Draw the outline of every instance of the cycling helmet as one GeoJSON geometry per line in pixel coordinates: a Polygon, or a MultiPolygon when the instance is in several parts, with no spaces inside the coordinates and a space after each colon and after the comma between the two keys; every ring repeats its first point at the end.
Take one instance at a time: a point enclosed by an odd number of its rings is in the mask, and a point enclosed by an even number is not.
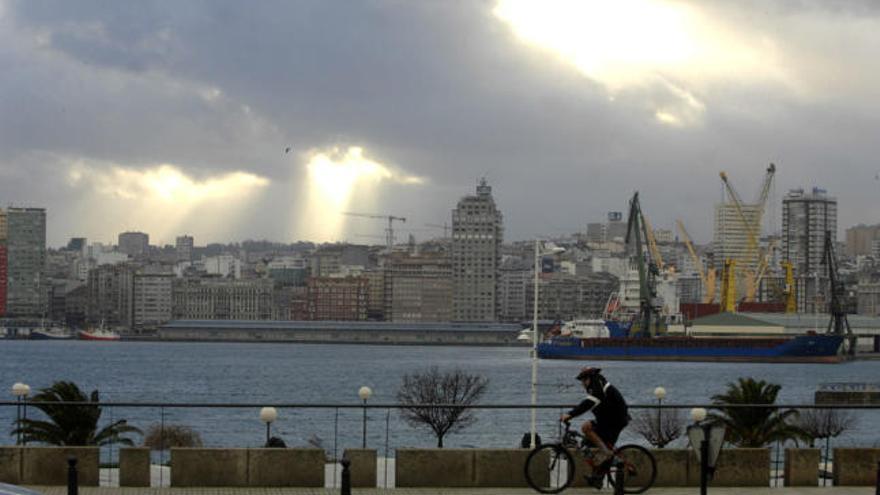
{"type": "Polygon", "coordinates": [[[589,377],[599,376],[601,372],[601,368],[589,367],[583,367],[579,373],[575,378],[580,381],[585,379],[589,377]]]}

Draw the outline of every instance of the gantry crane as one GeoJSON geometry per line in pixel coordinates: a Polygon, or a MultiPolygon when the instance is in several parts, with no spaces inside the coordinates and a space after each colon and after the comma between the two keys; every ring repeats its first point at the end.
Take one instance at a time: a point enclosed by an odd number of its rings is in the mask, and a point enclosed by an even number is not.
{"type": "Polygon", "coordinates": [[[388,253],[392,252],[394,243],[393,224],[394,221],[406,222],[406,218],[390,215],[384,215],[349,212],[345,212],[342,214],[349,216],[387,220],[388,224],[386,230],[386,242],[388,253]]]}
{"type": "Polygon", "coordinates": [[[702,261],[697,254],[694,247],[691,239],[685,228],[684,223],[680,220],[676,220],[676,224],[687,249],[696,267],[702,284],[705,289],[705,294],[703,298],[703,303],[712,303],[715,298],[715,271],[714,267],[708,267],[708,274],[704,267],[702,261]]]}
{"type": "Polygon", "coordinates": [[[665,267],[663,260],[655,239],[653,228],[647,216],[643,212],[641,216],[644,223],[646,238],[652,259],[656,265],[659,271],[663,271],[665,267]]]}

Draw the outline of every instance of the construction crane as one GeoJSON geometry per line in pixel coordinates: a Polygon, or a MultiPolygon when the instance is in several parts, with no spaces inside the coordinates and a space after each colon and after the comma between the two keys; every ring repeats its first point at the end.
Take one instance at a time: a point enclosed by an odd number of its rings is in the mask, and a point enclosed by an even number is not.
{"type": "Polygon", "coordinates": [[[395,221],[406,222],[406,218],[397,216],[372,214],[349,212],[343,212],[344,215],[357,217],[379,219],[387,220],[388,224],[386,230],[386,244],[388,253],[392,252],[394,243],[393,222],[395,221]]]}
{"type": "Polygon", "coordinates": [[[785,303],[785,313],[790,314],[797,312],[796,294],[794,276],[793,263],[789,261],[783,261],[782,266],[785,272],[785,287],[783,292],[785,303]]]}
{"type": "Polygon", "coordinates": [[[725,171],[720,172],[720,176],[735,208],[747,235],[747,244],[746,253],[741,261],[740,270],[744,272],[746,282],[745,301],[754,301],[758,286],[758,275],[759,267],[763,258],[760,253],[758,247],[763,215],[776,168],[772,162],[766,170],[765,177],[754,206],[753,218],[749,219],[746,215],[740,196],[730,183],[725,171]]]}
{"type": "Polygon", "coordinates": [[[687,249],[696,267],[702,284],[705,289],[705,295],[703,298],[703,303],[713,303],[715,296],[715,270],[711,266],[709,269],[709,274],[706,273],[702,261],[697,254],[690,237],[686,230],[682,220],[676,220],[676,224],[687,249]]]}
{"type": "Polygon", "coordinates": [[[721,281],[720,311],[724,313],[731,313],[736,311],[736,280],[735,275],[736,261],[732,259],[726,259],[723,265],[721,281]]]}

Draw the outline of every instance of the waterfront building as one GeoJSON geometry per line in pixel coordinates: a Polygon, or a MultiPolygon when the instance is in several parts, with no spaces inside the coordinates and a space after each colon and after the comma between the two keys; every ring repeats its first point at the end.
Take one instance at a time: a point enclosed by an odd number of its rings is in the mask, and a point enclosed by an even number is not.
{"type": "Polygon", "coordinates": [[[274,285],[270,279],[233,279],[214,277],[184,277],[172,279],[172,318],[177,319],[233,320],[267,320],[272,318],[273,289],[274,285]]]}
{"type": "Polygon", "coordinates": [[[444,255],[425,255],[411,256],[402,253],[390,256],[386,263],[386,272],[385,279],[386,287],[385,296],[390,309],[385,313],[390,316],[389,320],[396,322],[442,322],[451,320],[452,308],[452,280],[451,265],[448,257],[444,255]]]}
{"type": "MultiPolygon", "coordinates": [[[[586,317],[591,318],[598,318],[602,316],[611,293],[618,290],[618,278],[607,274],[573,275],[558,272],[541,274],[539,279],[538,320],[552,320],[556,319],[567,320],[586,317]]],[[[527,284],[526,291],[526,300],[530,302],[534,301],[534,281],[530,279],[527,284]]]]}
{"type": "Polygon", "coordinates": [[[507,322],[521,322],[531,317],[532,309],[526,299],[526,287],[532,277],[532,265],[520,258],[511,257],[502,262],[499,273],[499,305],[500,309],[499,320],[507,322]]]}
{"type": "Polygon", "coordinates": [[[194,237],[187,235],[186,235],[176,237],[175,250],[177,262],[189,262],[193,261],[194,241],[194,237]]]}
{"type": "Polygon", "coordinates": [[[130,327],[133,302],[133,280],[135,267],[127,263],[112,265],[100,265],[89,271],[87,285],[88,296],[87,303],[87,321],[93,325],[103,325],[107,327],[130,327]]]}
{"type": "Polygon", "coordinates": [[[367,302],[368,280],[363,277],[310,277],[307,284],[308,290],[307,320],[357,321],[367,319],[367,302]]]}
{"type": "Polygon", "coordinates": [[[11,207],[5,210],[5,218],[6,295],[6,316],[12,317],[43,318],[47,310],[48,285],[45,272],[46,260],[46,210],[42,208],[19,208],[11,207]]]}
{"type": "Polygon", "coordinates": [[[141,256],[147,253],[149,246],[149,235],[142,232],[126,232],[118,234],[118,250],[132,257],[141,256]]]}
{"type": "Polygon", "coordinates": [[[367,279],[368,283],[367,312],[367,319],[374,321],[386,320],[386,276],[384,268],[372,268],[364,271],[361,276],[367,279]]]}
{"type": "Polygon", "coordinates": [[[846,239],[846,245],[845,252],[847,256],[852,257],[863,255],[874,255],[874,244],[880,237],[880,225],[868,225],[861,224],[848,228],[845,233],[846,239]]]}
{"type": "Polygon", "coordinates": [[[503,233],[502,216],[493,199],[491,187],[482,179],[476,189],[476,194],[463,197],[452,214],[453,321],[495,321],[498,314],[497,290],[503,233]]]}
{"type": "Polygon", "coordinates": [[[172,299],[174,275],[169,269],[164,267],[145,267],[136,271],[133,278],[132,297],[132,308],[131,327],[136,330],[153,329],[171,320],[172,316],[172,299]]]}
{"type": "Polygon", "coordinates": [[[827,195],[825,190],[814,187],[811,192],[806,192],[802,189],[791,190],[783,199],[782,239],[781,254],[784,260],[793,263],[796,279],[796,290],[798,311],[810,313],[823,310],[825,303],[822,296],[822,288],[826,283],[827,277],[826,273],[827,269],[822,263],[824,255],[824,239],[826,230],[832,232],[832,241],[836,240],[837,230],[837,199],[827,195]]]}

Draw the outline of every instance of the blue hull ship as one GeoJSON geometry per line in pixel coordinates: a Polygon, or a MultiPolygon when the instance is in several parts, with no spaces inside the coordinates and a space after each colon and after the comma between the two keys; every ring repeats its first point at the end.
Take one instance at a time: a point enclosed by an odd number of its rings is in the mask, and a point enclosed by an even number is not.
{"type": "Polygon", "coordinates": [[[776,362],[817,363],[835,363],[843,361],[845,357],[841,350],[844,337],[839,335],[821,334],[810,334],[792,337],[707,337],[675,336],[642,337],[615,337],[612,329],[612,337],[584,338],[558,336],[539,344],[537,351],[539,357],[545,359],[680,361],[776,362]]]}

